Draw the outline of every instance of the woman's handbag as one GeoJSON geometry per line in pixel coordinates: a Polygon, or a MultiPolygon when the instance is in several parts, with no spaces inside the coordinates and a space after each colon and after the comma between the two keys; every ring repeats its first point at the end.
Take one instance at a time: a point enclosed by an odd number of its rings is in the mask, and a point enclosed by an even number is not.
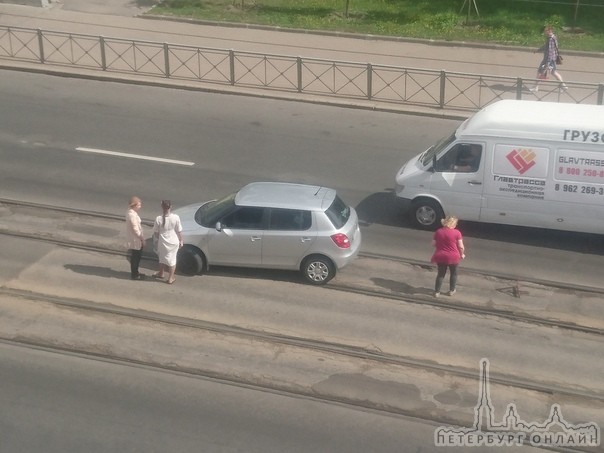
{"type": "Polygon", "coordinates": [[[558,65],[562,65],[563,63],[563,57],[560,55],[559,54],[556,58],[556,64],[558,65]]]}

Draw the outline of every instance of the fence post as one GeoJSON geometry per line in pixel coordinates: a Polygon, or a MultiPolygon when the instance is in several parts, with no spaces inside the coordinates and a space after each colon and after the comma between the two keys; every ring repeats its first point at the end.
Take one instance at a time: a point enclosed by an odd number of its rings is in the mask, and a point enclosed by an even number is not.
{"type": "Polygon", "coordinates": [[[42,30],[38,27],[37,32],[38,39],[39,51],[40,63],[44,63],[45,61],[44,51],[43,40],[43,34],[42,30]]]}
{"type": "Polygon", "coordinates": [[[170,78],[170,73],[169,54],[169,48],[168,43],[164,43],[163,46],[164,53],[165,71],[165,76],[166,78],[170,78]]]}
{"type": "Polygon", "coordinates": [[[440,108],[444,110],[445,104],[445,96],[446,76],[446,72],[443,70],[441,70],[440,75],[440,108]]]}
{"type": "Polygon", "coordinates": [[[101,61],[101,66],[103,71],[106,71],[107,67],[106,59],[105,44],[105,39],[102,35],[99,38],[100,47],[101,61]]]}
{"type": "Polygon", "coordinates": [[[367,63],[367,97],[370,101],[372,98],[372,65],[371,63],[367,63]]]}
{"type": "Polygon", "coordinates": [[[516,98],[517,100],[521,100],[522,99],[523,85],[523,79],[519,77],[517,79],[516,94],[516,98]]]}
{"type": "Polygon", "coordinates": [[[598,105],[602,105],[604,101],[604,84],[602,84],[600,83],[598,87],[598,98],[597,103],[598,105]]]}
{"type": "Polygon", "coordinates": [[[301,93],[303,88],[302,81],[302,59],[300,56],[296,57],[297,73],[297,90],[300,94],[301,93]]]}
{"type": "Polygon", "coordinates": [[[231,85],[235,85],[236,80],[235,79],[235,54],[233,49],[229,50],[230,73],[230,83],[231,85]]]}

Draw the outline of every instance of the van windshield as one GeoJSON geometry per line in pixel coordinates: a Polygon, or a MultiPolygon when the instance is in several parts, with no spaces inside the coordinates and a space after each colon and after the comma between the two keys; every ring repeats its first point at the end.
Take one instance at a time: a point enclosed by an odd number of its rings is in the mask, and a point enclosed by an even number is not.
{"type": "Polygon", "coordinates": [[[434,145],[427,150],[421,158],[422,164],[426,167],[432,165],[433,159],[436,156],[443,150],[449,146],[456,138],[455,131],[449,136],[442,139],[434,145]]]}

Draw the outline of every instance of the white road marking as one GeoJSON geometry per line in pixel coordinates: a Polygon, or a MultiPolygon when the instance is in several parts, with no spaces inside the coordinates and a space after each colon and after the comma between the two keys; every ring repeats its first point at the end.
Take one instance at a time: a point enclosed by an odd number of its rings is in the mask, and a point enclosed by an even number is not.
{"type": "Polygon", "coordinates": [[[196,164],[193,162],[177,160],[147,156],[135,154],[91,148],[83,147],[77,147],[76,149],[77,151],[100,154],[107,155],[130,158],[137,159],[154,161],[158,162],[175,164],[179,165],[192,166],[196,164]]]}

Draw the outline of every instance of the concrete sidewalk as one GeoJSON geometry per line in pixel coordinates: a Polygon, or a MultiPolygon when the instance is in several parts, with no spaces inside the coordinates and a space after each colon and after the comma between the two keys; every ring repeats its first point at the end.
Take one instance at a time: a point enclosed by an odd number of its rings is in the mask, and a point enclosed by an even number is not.
{"type": "MultiPolygon", "coordinates": [[[[103,14],[95,14],[67,9],[60,3],[52,3],[50,7],[44,8],[20,5],[0,4],[0,25],[42,29],[63,32],[223,49],[329,60],[387,65],[391,66],[511,77],[532,78],[540,58],[531,48],[411,40],[395,38],[284,30],[265,27],[225,26],[172,20],[165,18],[148,18],[103,14]]],[[[567,57],[561,72],[567,82],[601,83],[603,79],[601,71],[604,53],[598,54],[563,52],[567,57]]],[[[422,108],[411,105],[340,99],[328,99],[324,96],[311,97],[294,93],[278,93],[279,98],[287,97],[316,102],[358,104],[365,107],[441,115],[446,112],[432,108],[422,108]]],[[[84,70],[50,66],[43,69],[48,72],[87,72],[84,70]]],[[[217,86],[208,86],[213,91],[248,91],[242,87],[217,86]]],[[[161,83],[177,86],[183,82],[165,78],[161,83]]],[[[120,74],[119,78],[128,78],[135,82],[142,76],[120,74]]],[[[454,117],[467,117],[469,113],[456,111],[454,117]]],[[[20,64],[4,60],[3,67],[20,64]]],[[[204,83],[188,82],[190,86],[203,87],[204,83]]],[[[97,78],[105,78],[109,75],[97,73],[97,78]]],[[[113,72],[112,78],[119,77],[113,72]]],[[[275,92],[263,94],[271,96],[275,92]]]]}
{"type": "MultiPolygon", "coordinates": [[[[155,16],[133,17],[104,14],[96,14],[66,9],[59,3],[54,3],[49,8],[38,8],[19,5],[0,4],[0,24],[120,38],[148,40],[188,45],[297,56],[437,70],[441,70],[515,77],[533,77],[541,55],[534,55],[535,48],[471,43],[422,40],[331,32],[317,32],[240,24],[226,24],[174,19],[155,16]]],[[[564,71],[567,81],[597,83],[604,81],[601,70],[604,57],[604,53],[573,52],[562,49],[565,55],[573,55],[565,60],[564,71]]]]}

